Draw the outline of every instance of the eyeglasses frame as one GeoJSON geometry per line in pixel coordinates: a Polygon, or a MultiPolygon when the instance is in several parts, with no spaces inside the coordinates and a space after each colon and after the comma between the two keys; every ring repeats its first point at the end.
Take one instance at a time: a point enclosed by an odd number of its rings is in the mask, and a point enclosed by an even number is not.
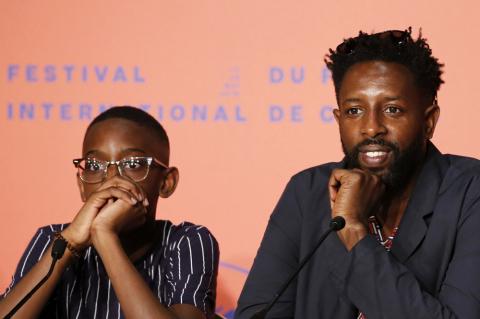
{"type": "Polygon", "coordinates": [[[81,174],[77,173],[80,179],[84,182],[89,184],[93,184],[100,183],[104,181],[107,175],[108,171],[108,167],[111,165],[115,165],[119,174],[122,176],[130,178],[129,176],[124,176],[121,168],[120,170],[119,164],[123,161],[130,159],[146,159],[148,164],[147,172],[143,178],[134,182],[141,182],[147,178],[150,171],[151,164],[155,164],[165,169],[169,169],[169,166],[165,164],[161,161],[151,156],[131,156],[133,157],[128,157],[118,160],[107,161],[94,158],[81,158],[73,159],[72,162],[77,169],[85,170],[80,165],[81,162],[88,159],[92,159],[106,164],[103,176],[101,180],[97,182],[90,182],[83,179],[81,174]]]}

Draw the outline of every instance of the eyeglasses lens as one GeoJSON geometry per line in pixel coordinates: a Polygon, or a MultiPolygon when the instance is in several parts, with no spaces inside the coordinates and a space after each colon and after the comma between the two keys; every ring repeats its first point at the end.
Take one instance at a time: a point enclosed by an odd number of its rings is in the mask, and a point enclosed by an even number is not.
{"type": "Polygon", "coordinates": [[[105,164],[101,162],[94,159],[85,159],[80,162],[78,167],[80,176],[82,180],[86,182],[93,183],[99,182],[103,180],[105,169],[105,164]]]}
{"type": "Polygon", "coordinates": [[[122,175],[130,178],[135,181],[140,181],[144,179],[148,175],[149,169],[150,164],[147,158],[131,158],[129,159],[125,159],[119,162],[119,168],[122,175]]]}
{"type": "MultiPolygon", "coordinates": [[[[107,169],[110,164],[115,165],[115,162],[111,163],[110,162],[87,158],[80,161],[77,166],[79,174],[82,180],[88,183],[96,183],[101,182],[105,178],[107,169]]],[[[118,170],[122,176],[127,177],[135,181],[141,181],[146,178],[149,172],[149,167],[151,163],[151,159],[149,158],[134,157],[120,160],[117,167],[118,170]]]]}

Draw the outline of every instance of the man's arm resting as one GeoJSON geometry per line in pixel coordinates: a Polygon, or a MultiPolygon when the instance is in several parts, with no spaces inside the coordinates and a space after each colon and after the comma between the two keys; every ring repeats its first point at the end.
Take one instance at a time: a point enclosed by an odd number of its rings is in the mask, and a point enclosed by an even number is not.
{"type": "Polygon", "coordinates": [[[381,246],[373,236],[367,235],[354,246],[351,251],[330,262],[330,267],[332,276],[351,301],[369,318],[383,317],[392,319],[399,318],[480,318],[480,311],[478,283],[480,279],[478,272],[480,265],[480,250],[468,256],[454,256],[438,296],[434,296],[423,289],[421,285],[412,273],[381,246]],[[464,278],[458,281],[456,277],[464,278]],[[452,287],[448,283],[453,283],[452,287]]]}

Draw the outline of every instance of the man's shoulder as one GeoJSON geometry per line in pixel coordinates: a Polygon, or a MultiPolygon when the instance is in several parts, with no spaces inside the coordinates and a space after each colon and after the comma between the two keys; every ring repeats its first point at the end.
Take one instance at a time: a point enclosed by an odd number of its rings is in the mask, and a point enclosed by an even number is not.
{"type": "Polygon", "coordinates": [[[311,167],[303,170],[302,170],[291,177],[291,182],[297,186],[303,185],[313,188],[318,185],[321,185],[323,188],[330,177],[331,173],[334,169],[342,167],[342,162],[331,162],[311,167]]]}
{"type": "Polygon", "coordinates": [[[450,165],[450,168],[454,170],[458,175],[468,174],[478,176],[480,176],[480,160],[472,157],[463,156],[452,154],[446,154],[442,156],[444,156],[448,161],[450,165]]]}
{"type": "Polygon", "coordinates": [[[440,192],[443,193],[448,189],[454,192],[465,192],[469,194],[476,194],[476,196],[480,196],[480,160],[470,157],[449,154],[441,155],[448,163],[448,168],[444,177],[440,192]]]}
{"type": "Polygon", "coordinates": [[[476,180],[480,181],[480,160],[470,157],[450,154],[446,154],[441,157],[448,162],[448,169],[445,176],[444,181],[444,187],[448,185],[462,183],[471,183],[472,180],[476,180]]]}

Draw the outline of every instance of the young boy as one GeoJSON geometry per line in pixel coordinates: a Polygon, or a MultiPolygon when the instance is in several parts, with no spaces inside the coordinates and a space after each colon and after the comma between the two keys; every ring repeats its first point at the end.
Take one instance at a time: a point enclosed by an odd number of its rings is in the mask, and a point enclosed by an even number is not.
{"type": "Polygon", "coordinates": [[[11,283],[0,302],[0,318],[4,317],[41,279],[47,272],[52,260],[51,253],[52,242],[59,238],[67,241],[68,245],[63,257],[58,261],[51,277],[16,314],[16,318],[208,318],[214,314],[216,281],[219,253],[217,242],[206,228],[185,222],[179,225],[163,220],[154,220],[158,197],[167,198],[174,192],[179,178],[178,168],[169,167],[169,142],[165,130],[152,116],[135,107],[123,106],[109,109],[94,119],[87,129],[83,143],[83,158],[73,160],[77,170],[77,181],[84,204],[71,223],[49,226],[40,228],[23,254],[11,283]]]}

